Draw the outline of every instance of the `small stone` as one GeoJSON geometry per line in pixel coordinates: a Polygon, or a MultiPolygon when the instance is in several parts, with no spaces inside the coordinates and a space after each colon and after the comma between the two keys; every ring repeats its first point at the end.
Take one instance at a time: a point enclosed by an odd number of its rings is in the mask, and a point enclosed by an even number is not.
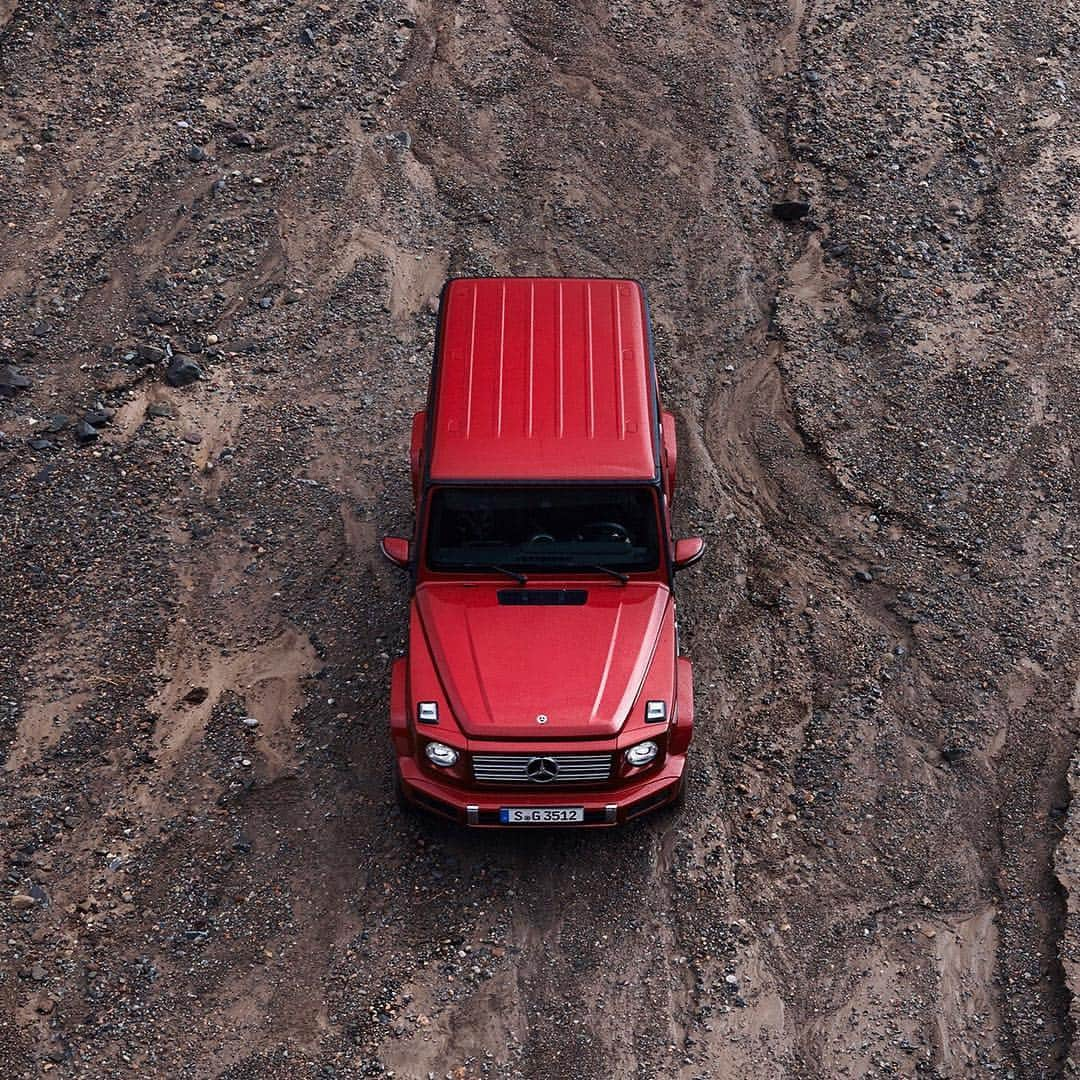
{"type": "Polygon", "coordinates": [[[241,719],[242,725],[248,728],[253,728],[258,727],[259,721],[256,717],[250,716],[246,716],[241,719]]]}
{"type": "Polygon", "coordinates": [[[187,156],[189,160],[196,163],[206,161],[207,155],[201,146],[193,145],[187,149],[187,156]]]}
{"type": "Polygon", "coordinates": [[[105,425],[111,421],[115,414],[115,410],[108,408],[97,408],[86,412],[82,420],[94,427],[100,427],[105,425]]]}
{"type": "Polygon", "coordinates": [[[164,349],[155,346],[144,344],[137,345],[135,351],[138,359],[146,363],[159,363],[165,360],[167,354],[164,349]]]}
{"type": "Polygon", "coordinates": [[[17,391],[29,388],[31,384],[30,379],[21,373],[19,369],[12,365],[1,365],[0,370],[0,397],[12,397],[17,391]]]}
{"type": "Polygon", "coordinates": [[[175,354],[166,371],[165,378],[168,385],[175,387],[182,387],[201,379],[203,375],[202,369],[190,357],[183,354],[175,354]]]}
{"type": "Polygon", "coordinates": [[[77,442],[83,445],[87,445],[97,439],[98,435],[98,429],[84,420],[81,420],[75,428],[75,435],[77,442]]]}
{"type": "Polygon", "coordinates": [[[37,906],[37,902],[32,896],[22,893],[17,893],[12,896],[11,902],[11,906],[17,910],[27,910],[37,906]]]}
{"type": "Polygon", "coordinates": [[[55,448],[55,444],[51,440],[44,438],[36,438],[31,440],[29,444],[32,449],[38,451],[50,450],[55,448]]]}
{"type": "Polygon", "coordinates": [[[316,43],[316,37],[314,32],[310,27],[306,27],[301,30],[300,38],[303,43],[309,46],[314,46],[316,43]]]}
{"type": "Polygon", "coordinates": [[[65,414],[53,414],[47,419],[45,430],[52,433],[56,433],[61,431],[70,423],[70,418],[65,414]]]}
{"type": "Polygon", "coordinates": [[[211,186],[211,191],[215,194],[222,194],[226,189],[226,181],[223,179],[217,179],[211,186]]]}
{"type": "Polygon", "coordinates": [[[809,202],[794,200],[786,200],[772,204],[772,214],[779,220],[786,222],[792,222],[804,218],[810,213],[811,207],[809,202]]]}
{"type": "Polygon", "coordinates": [[[874,579],[872,573],[863,569],[854,571],[853,578],[860,583],[871,583],[874,579]]]}
{"type": "Polygon", "coordinates": [[[228,143],[232,146],[243,149],[255,149],[258,144],[256,137],[252,133],[242,130],[231,132],[227,139],[228,143]]]}
{"type": "Polygon", "coordinates": [[[941,748],[941,755],[944,761],[951,765],[957,763],[963,759],[967,752],[965,748],[953,745],[941,748]]]}
{"type": "Polygon", "coordinates": [[[219,340],[219,335],[211,333],[206,336],[206,344],[212,346],[218,344],[219,340]]]}
{"type": "Polygon", "coordinates": [[[258,306],[264,310],[271,308],[273,304],[273,298],[269,296],[263,296],[258,301],[258,306]]]}
{"type": "Polygon", "coordinates": [[[389,139],[398,145],[399,149],[406,150],[411,149],[412,141],[411,136],[408,131],[401,130],[393,132],[389,135],[389,139]]]}
{"type": "Polygon", "coordinates": [[[37,982],[41,982],[46,979],[48,974],[46,969],[39,963],[31,968],[30,976],[33,981],[37,982]]]}
{"type": "Polygon", "coordinates": [[[302,290],[298,289],[291,289],[284,295],[284,303],[289,304],[293,304],[299,302],[303,296],[302,290]]]}
{"type": "Polygon", "coordinates": [[[199,445],[203,440],[202,434],[195,432],[187,432],[182,437],[184,441],[192,445],[199,445]]]}
{"type": "Polygon", "coordinates": [[[147,411],[147,415],[153,418],[165,418],[172,419],[176,417],[176,412],[169,404],[161,402],[156,402],[149,405],[147,411]]]}

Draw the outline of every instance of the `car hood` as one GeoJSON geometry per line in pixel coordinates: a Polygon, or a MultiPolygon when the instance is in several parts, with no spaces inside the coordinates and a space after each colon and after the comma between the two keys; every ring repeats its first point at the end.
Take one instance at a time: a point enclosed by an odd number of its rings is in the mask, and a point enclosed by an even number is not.
{"type": "Polygon", "coordinates": [[[584,603],[566,604],[500,603],[499,599],[521,599],[520,594],[552,589],[550,585],[505,590],[502,585],[425,583],[416,588],[415,603],[426,641],[455,718],[467,735],[484,738],[544,738],[609,737],[620,730],[647,674],[670,600],[669,589],[657,583],[603,583],[567,584],[587,594],[584,603]]]}

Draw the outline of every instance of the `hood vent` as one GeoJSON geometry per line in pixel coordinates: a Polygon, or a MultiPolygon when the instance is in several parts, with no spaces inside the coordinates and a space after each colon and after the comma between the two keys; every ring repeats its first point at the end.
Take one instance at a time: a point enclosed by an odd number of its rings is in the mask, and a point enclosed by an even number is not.
{"type": "Polygon", "coordinates": [[[497,593],[500,606],[583,606],[587,599],[587,590],[502,589],[497,593]]]}

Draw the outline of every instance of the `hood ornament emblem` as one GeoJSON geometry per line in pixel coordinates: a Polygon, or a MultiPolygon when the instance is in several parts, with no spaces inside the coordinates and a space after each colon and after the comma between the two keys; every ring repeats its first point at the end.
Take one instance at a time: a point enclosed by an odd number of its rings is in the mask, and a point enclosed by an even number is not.
{"type": "Polygon", "coordinates": [[[559,771],[559,766],[557,761],[549,757],[533,757],[526,764],[525,771],[527,776],[533,781],[539,783],[545,783],[554,780],[559,771]]]}
{"type": "Polygon", "coordinates": [[[542,725],[548,723],[548,716],[545,714],[539,714],[536,718],[536,722],[542,725]]]}

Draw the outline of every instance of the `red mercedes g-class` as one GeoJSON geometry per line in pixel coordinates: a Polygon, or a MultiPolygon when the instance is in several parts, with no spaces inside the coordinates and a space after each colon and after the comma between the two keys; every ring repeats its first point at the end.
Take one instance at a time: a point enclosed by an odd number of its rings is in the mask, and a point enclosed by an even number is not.
{"type": "Polygon", "coordinates": [[[702,557],[702,539],[672,540],[670,517],[676,470],[675,419],[660,408],[646,301],[641,285],[627,279],[452,279],[443,290],[427,409],[414,416],[410,454],[416,521],[413,539],[385,538],[381,550],[392,563],[412,573],[408,655],[392,664],[390,722],[402,801],[471,826],[614,825],[679,799],[694,720],[691,662],[679,656],[672,573],[702,557]]]}

